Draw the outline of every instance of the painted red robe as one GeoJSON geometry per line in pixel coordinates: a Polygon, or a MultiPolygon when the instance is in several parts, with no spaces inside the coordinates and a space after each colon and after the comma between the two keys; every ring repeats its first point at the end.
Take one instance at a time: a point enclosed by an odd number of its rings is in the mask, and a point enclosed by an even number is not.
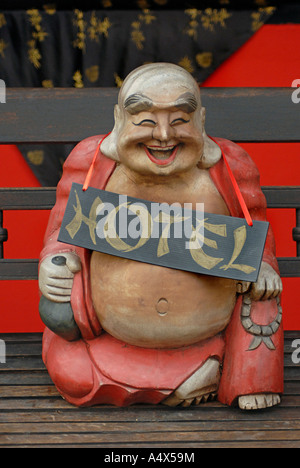
{"type": "MultiPolygon", "coordinates": [[[[269,350],[263,343],[255,350],[248,351],[254,336],[246,332],[242,325],[240,317],[242,296],[237,296],[237,302],[230,322],[225,331],[215,337],[187,347],[178,349],[146,349],[126,344],[114,338],[102,330],[94,310],[91,297],[89,277],[91,253],[85,249],[60,243],[57,239],[72,183],[84,184],[85,178],[91,164],[100,135],[84,140],[75,147],[65,163],[63,175],[57,189],[57,202],[51,213],[40,260],[49,255],[75,251],[82,261],[82,270],[75,275],[71,299],[75,319],[83,338],[75,342],[67,342],[46,328],[43,339],[43,359],[54,384],[65,399],[76,406],[88,406],[98,404],[110,404],[122,406],[141,402],[155,404],[164,400],[211,357],[217,358],[223,365],[218,398],[220,402],[231,405],[242,395],[258,393],[283,393],[283,332],[282,327],[271,337],[276,350],[269,350]]],[[[258,170],[247,153],[231,141],[215,138],[232,170],[250,213],[252,219],[266,221],[266,202],[261,190],[258,170]]],[[[240,205],[232,186],[223,158],[209,170],[211,178],[225,201],[232,217],[243,217],[240,205]]],[[[115,163],[100,153],[95,165],[90,186],[103,190],[115,168],[115,163]]],[[[253,303],[251,318],[254,322],[265,325],[273,321],[277,313],[276,300],[253,303]]],[[[274,238],[270,227],[262,259],[279,272],[275,254],[274,238]]]]}

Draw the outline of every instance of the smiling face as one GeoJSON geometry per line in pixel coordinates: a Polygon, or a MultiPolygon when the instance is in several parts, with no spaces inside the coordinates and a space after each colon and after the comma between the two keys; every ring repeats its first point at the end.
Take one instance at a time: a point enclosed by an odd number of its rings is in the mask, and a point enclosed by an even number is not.
{"type": "Polygon", "coordinates": [[[146,67],[143,74],[134,72],[125,82],[119,96],[119,101],[115,114],[116,122],[115,131],[116,148],[119,161],[132,171],[142,174],[168,175],[187,171],[197,166],[202,157],[204,144],[202,118],[202,111],[199,90],[192,77],[180,67],[161,64],[161,67],[146,67]]]}

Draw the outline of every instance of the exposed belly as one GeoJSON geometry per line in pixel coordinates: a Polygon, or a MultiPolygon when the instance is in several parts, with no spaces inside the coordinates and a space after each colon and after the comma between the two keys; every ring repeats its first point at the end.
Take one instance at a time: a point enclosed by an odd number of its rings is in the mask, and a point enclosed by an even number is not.
{"type": "Polygon", "coordinates": [[[151,348],[173,348],[190,345],[215,335],[226,327],[230,319],[236,301],[236,282],[232,280],[196,274],[157,266],[111,256],[93,251],[91,262],[91,285],[93,302],[97,316],[104,330],[116,338],[133,345],[151,348]]]}
{"type": "MultiPolygon", "coordinates": [[[[228,279],[202,275],[138,262],[94,252],[91,261],[91,284],[93,301],[96,313],[103,328],[114,337],[130,344],[151,348],[172,348],[186,346],[216,335],[226,327],[230,319],[236,300],[236,282],[228,279]]],[[[195,203],[199,201],[204,203],[206,212],[229,215],[228,209],[206,170],[197,170],[197,176],[193,184],[177,187],[166,184],[149,188],[132,183],[120,169],[115,171],[106,188],[111,191],[158,202],[166,202],[170,204],[177,202],[183,204],[187,202],[195,203]]]]}

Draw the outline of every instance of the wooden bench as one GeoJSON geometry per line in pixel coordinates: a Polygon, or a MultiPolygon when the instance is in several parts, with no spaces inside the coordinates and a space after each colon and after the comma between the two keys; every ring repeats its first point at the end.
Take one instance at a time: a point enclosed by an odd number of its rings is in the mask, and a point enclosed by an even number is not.
{"type": "MultiPolygon", "coordinates": [[[[285,393],[280,406],[271,409],[254,412],[242,412],[236,408],[228,408],[214,401],[205,406],[182,408],[155,407],[144,405],[122,408],[103,406],[80,409],[72,407],[61,398],[50,379],[41,358],[41,334],[0,334],[6,349],[6,363],[0,362],[0,447],[101,447],[108,451],[118,448],[128,449],[147,448],[168,452],[170,448],[186,451],[201,448],[255,448],[300,448],[300,366],[292,362],[293,341],[300,338],[300,331],[285,332],[285,393]]],[[[0,126],[0,143],[75,143],[89,136],[108,132],[112,128],[113,120],[112,110],[117,98],[117,89],[7,89],[7,103],[1,107],[0,126]]],[[[227,138],[237,142],[299,142],[299,108],[291,100],[291,88],[203,88],[202,93],[203,104],[207,109],[207,132],[212,135],[227,138]]],[[[4,258],[3,245],[7,238],[3,216],[6,210],[50,210],[55,202],[55,188],[0,188],[0,280],[22,280],[37,279],[38,259],[16,260],[4,258]]],[[[293,231],[293,237],[296,242],[295,257],[278,259],[282,277],[300,277],[300,186],[294,187],[263,187],[269,208],[288,208],[296,210],[296,225],[293,231]]]]}

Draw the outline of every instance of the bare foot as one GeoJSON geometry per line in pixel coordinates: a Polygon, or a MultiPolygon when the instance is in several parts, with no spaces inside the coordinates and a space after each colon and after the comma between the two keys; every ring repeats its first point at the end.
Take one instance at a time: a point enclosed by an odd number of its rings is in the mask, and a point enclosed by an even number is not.
{"type": "Polygon", "coordinates": [[[239,397],[238,401],[240,409],[245,410],[252,410],[263,409],[265,408],[274,406],[279,404],[281,400],[280,396],[277,394],[259,394],[255,395],[247,395],[239,397]]]}
{"type": "Polygon", "coordinates": [[[220,365],[218,360],[211,358],[206,361],[204,365],[199,369],[178,388],[172,395],[162,402],[164,405],[171,406],[179,406],[187,407],[191,405],[192,403],[197,405],[201,403],[205,403],[209,400],[214,399],[217,395],[217,391],[219,386],[220,376],[220,365]]]}

